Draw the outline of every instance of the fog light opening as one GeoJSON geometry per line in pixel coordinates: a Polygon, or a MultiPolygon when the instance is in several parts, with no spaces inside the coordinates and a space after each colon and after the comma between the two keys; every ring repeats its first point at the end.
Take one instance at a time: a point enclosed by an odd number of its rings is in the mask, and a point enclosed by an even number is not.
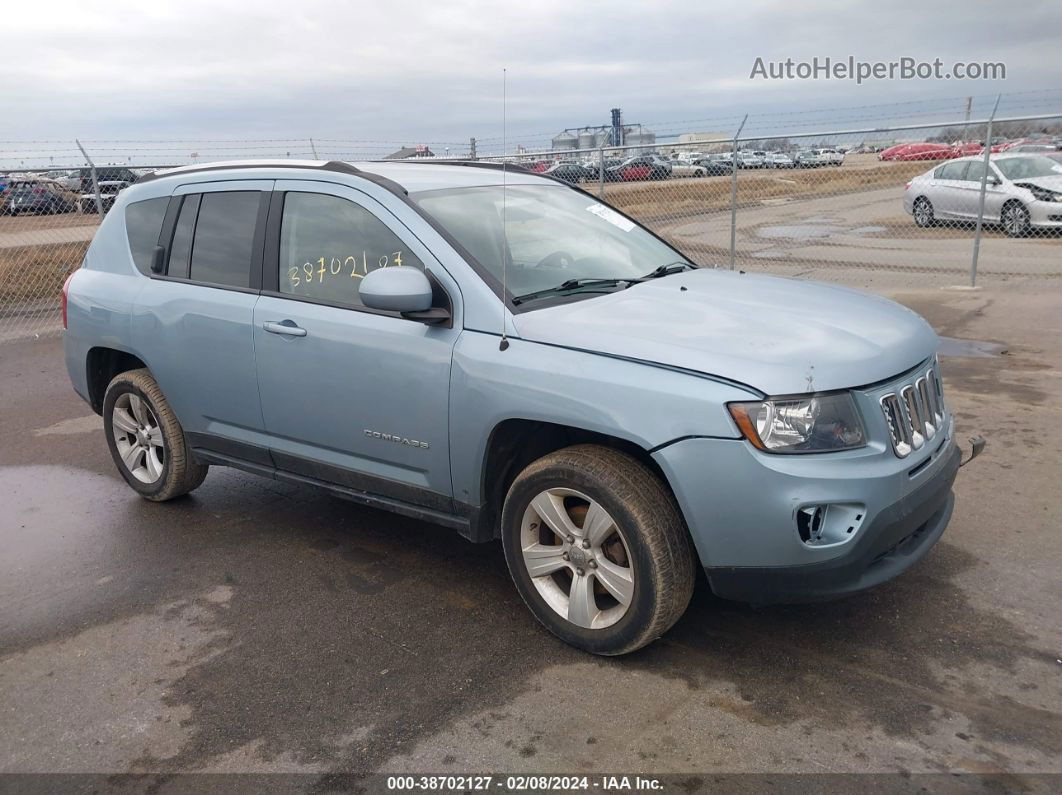
{"type": "Polygon", "coordinates": [[[826,509],[822,506],[807,506],[799,510],[797,518],[798,532],[802,541],[807,544],[815,544],[821,542],[821,533],[822,523],[826,509]]]}
{"type": "Polygon", "coordinates": [[[801,541],[807,546],[820,548],[846,543],[856,535],[863,521],[865,514],[865,506],[858,504],[835,503],[833,504],[816,504],[804,506],[798,509],[796,516],[797,531],[801,541]]]}

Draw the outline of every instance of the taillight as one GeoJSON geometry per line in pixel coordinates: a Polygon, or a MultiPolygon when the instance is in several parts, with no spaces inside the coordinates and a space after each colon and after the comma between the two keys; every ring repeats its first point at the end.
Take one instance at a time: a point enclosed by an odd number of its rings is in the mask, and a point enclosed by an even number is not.
{"type": "Polygon", "coordinates": [[[62,297],[61,301],[62,315],[62,321],[64,330],[68,328],[68,303],[69,285],[76,271],[74,271],[65,279],[62,289],[62,297]]]}

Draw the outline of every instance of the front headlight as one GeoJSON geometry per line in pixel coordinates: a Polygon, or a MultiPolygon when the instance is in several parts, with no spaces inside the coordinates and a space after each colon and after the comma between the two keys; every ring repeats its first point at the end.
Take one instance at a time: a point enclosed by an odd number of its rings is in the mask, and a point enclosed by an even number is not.
{"type": "Polygon", "coordinates": [[[802,453],[846,450],[866,446],[866,435],[852,396],[846,392],[798,398],[789,398],[749,402],[729,403],[727,407],[743,435],[757,448],[772,453],[802,453]]]}
{"type": "Polygon", "coordinates": [[[1033,195],[1036,200],[1048,202],[1062,202],[1062,193],[1032,184],[1021,183],[1016,186],[1029,190],[1033,195]]]}

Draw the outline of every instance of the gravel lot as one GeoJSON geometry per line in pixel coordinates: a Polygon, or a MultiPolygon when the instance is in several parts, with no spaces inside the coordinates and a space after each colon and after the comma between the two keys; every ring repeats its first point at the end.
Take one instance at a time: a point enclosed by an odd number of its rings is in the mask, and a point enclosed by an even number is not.
{"type": "Polygon", "coordinates": [[[0,772],[286,771],[291,772],[634,772],[690,774],[688,790],[721,772],[1005,773],[1005,790],[1045,789],[1032,773],[1062,773],[1062,491],[1062,294],[1057,281],[1018,281],[975,292],[909,291],[894,296],[926,316],[943,335],[1004,343],[1005,356],[946,358],[944,387],[962,438],[980,432],[989,440],[986,454],[959,474],[955,518],[938,547],[910,574],[869,594],[825,605],[756,609],[715,599],[701,583],[689,612],[666,638],[627,659],[601,660],[573,651],[544,632],[525,609],[510,582],[499,545],[472,546],[443,529],[362,508],[314,491],[217,468],[192,497],[160,506],[141,501],[122,483],[107,455],[99,420],[70,390],[57,338],[0,343],[0,772]]]}

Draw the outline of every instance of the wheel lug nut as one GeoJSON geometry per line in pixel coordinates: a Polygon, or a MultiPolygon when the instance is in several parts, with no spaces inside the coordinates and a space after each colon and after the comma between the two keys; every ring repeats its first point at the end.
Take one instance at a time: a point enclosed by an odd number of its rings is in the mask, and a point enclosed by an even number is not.
{"type": "Polygon", "coordinates": [[[584,539],[582,542],[582,546],[585,550],[590,548],[591,544],[588,539],[584,539]]]}
{"type": "Polygon", "coordinates": [[[597,562],[593,560],[590,560],[588,566],[592,569],[596,569],[598,566],[597,562]]]}
{"type": "Polygon", "coordinates": [[[569,554],[566,552],[562,554],[562,556],[563,560],[568,561],[570,558],[569,554]]]}
{"type": "Polygon", "coordinates": [[[574,536],[570,535],[567,538],[567,542],[570,544],[574,544],[575,540],[574,536]]]}
{"type": "Polygon", "coordinates": [[[579,576],[583,576],[585,572],[584,571],[582,568],[577,568],[577,570],[576,571],[579,576]]]}

